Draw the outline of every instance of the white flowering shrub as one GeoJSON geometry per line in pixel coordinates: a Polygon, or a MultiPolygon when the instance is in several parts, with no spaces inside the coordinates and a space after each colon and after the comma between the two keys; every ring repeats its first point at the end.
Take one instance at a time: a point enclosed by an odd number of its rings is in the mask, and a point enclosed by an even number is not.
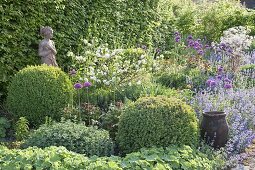
{"type": "Polygon", "coordinates": [[[248,60],[251,60],[247,58],[247,51],[251,49],[252,44],[254,40],[254,37],[249,35],[250,31],[251,30],[242,26],[238,26],[240,27],[234,27],[227,30],[223,32],[223,36],[220,38],[220,42],[218,43],[212,42],[212,46],[215,51],[215,58],[217,62],[221,65],[225,65],[227,70],[231,72],[235,72],[238,71],[239,67],[248,60]]]}
{"type": "Polygon", "coordinates": [[[85,46],[80,55],[76,55],[71,52],[68,53],[69,56],[72,56],[73,60],[73,68],[77,69],[76,77],[74,76],[75,81],[87,81],[91,82],[98,87],[105,87],[113,85],[122,85],[127,84],[136,78],[141,77],[145,74],[152,72],[156,72],[159,68],[159,61],[164,58],[162,56],[150,55],[144,50],[140,48],[122,49],[108,49],[107,46],[96,47],[85,40],[84,42],[85,46]]]}
{"type": "Polygon", "coordinates": [[[223,32],[223,36],[221,38],[221,44],[223,43],[227,45],[233,50],[233,54],[236,55],[242,55],[244,54],[245,50],[249,49],[251,45],[253,40],[254,40],[254,37],[250,36],[249,35],[249,34],[251,30],[242,26],[237,26],[239,27],[234,27],[227,30],[223,32]]]}

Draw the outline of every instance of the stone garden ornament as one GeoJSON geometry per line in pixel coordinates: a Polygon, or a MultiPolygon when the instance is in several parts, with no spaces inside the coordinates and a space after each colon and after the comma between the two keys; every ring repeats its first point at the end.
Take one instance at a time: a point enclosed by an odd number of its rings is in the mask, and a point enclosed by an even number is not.
{"type": "Polygon", "coordinates": [[[47,26],[40,28],[40,34],[45,38],[40,42],[39,47],[39,55],[41,58],[41,60],[42,64],[46,64],[50,66],[54,66],[57,67],[58,65],[56,61],[56,57],[55,56],[57,53],[54,42],[50,39],[53,37],[53,29],[51,27],[47,26]]]}

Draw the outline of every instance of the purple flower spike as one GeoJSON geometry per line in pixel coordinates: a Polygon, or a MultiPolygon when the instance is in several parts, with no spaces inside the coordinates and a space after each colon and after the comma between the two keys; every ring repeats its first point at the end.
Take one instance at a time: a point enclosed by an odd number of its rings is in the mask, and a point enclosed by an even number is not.
{"type": "Polygon", "coordinates": [[[177,30],[174,34],[176,36],[180,36],[180,34],[177,30]]]}
{"type": "Polygon", "coordinates": [[[226,78],[225,77],[224,82],[229,83],[233,82],[229,79],[227,78],[226,78]]]}
{"type": "Polygon", "coordinates": [[[227,82],[224,86],[225,89],[231,89],[232,88],[232,84],[228,83],[227,82]]]}
{"type": "Polygon", "coordinates": [[[227,50],[228,53],[233,53],[233,50],[229,47],[227,50]]]}
{"type": "Polygon", "coordinates": [[[219,45],[220,49],[225,49],[226,48],[226,44],[224,43],[222,43],[219,45]]]}
{"type": "Polygon", "coordinates": [[[222,50],[219,48],[216,49],[217,52],[221,52],[222,50]]]}
{"type": "Polygon", "coordinates": [[[90,82],[85,82],[83,86],[85,87],[89,87],[93,84],[90,82]]]}
{"type": "Polygon", "coordinates": [[[194,49],[198,51],[199,49],[200,51],[200,47],[195,45],[194,48],[194,49]]]}
{"type": "Polygon", "coordinates": [[[189,40],[192,40],[193,39],[192,35],[190,35],[186,38],[189,40]]]}
{"type": "Polygon", "coordinates": [[[206,49],[210,49],[210,45],[206,44],[205,47],[206,49]]]}
{"type": "Polygon", "coordinates": [[[180,42],[181,38],[180,36],[176,36],[175,38],[175,42],[180,42]]]}
{"type": "Polygon", "coordinates": [[[215,80],[211,80],[210,85],[210,87],[212,87],[216,86],[216,81],[215,80]]]}
{"type": "Polygon", "coordinates": [[[204,54],[203,50],[199,50],[198,53],[199,55],[203,55],[204,54]]]}
{"type": "Polygon", "coordinates": [[[209,78],[206,82],[206,83],[209,87],[212,80],[210,79],[209,78]]]}
{"type": "Polygon", "coordinates": [[[188,47],[193,47],[194,45],[194,41],[192,40],[190,40],[188,44],[188,47]]]}
{"type": "Polygon", "coordinates": [[[222,78],[222,75],[218,75],[215,77],[219,80],[223,79],[222,78]]]}
{"type": "Polygon", "coordinates": [[[221,66],[218,68],[218,72],[221,73],[222,73],[224,69],[223,66],[221,66]]]}
{"type": "Polygon", "coordinates": [[[81,89],[83,87],[81,83],[76,83],[75,85],[74,83],[74,88],[77,89],[81,89]]]}

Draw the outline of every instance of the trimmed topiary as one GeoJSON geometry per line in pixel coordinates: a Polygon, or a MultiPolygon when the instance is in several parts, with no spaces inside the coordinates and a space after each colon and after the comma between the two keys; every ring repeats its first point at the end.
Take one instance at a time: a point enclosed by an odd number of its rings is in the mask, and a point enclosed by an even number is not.
{"type": "Polygon", "coordinates": [[[57,120],[60,120],[62,113],[63,108],[72,103],[73,99],[73,88],[72,83],[67,75],[59,68],[44,65],[40,66],[30,66],[23,69],[16,74],[11,83],[8,90],[7,104],[9,109],[17,120],[20,117],[26,117],[32,126],[38,126],[44,122],[46,116],[50,117],[57,120]]]}
{"type": "Polygon", "coordinates": [[[184,144],[189,145],[196,145],[198,141],[198,124],[197,119],[195,113],[189,105],[179,99],[173,98],[168,98],[164,96],[159,96],[155,97],[146,97],[138,99],[136,102],[129,105],[120,116],[119,127],[117,137],[117,141],[121,149],[124,153],[128,153],[139,150],[139,148],[156,146],[157,147],[161,146],[165,147],[171,144],[180,145],[184,144]]]}
{"type": "Polygon", "coordinates": [[[22,147],[25,148],[32,146],[36,146],[42,148],[53,146],[65,146],[68,150],[83,154],[90,156],[94,155],[103,156],[110,156],[113,152],[113,143],[109,136],[109,132],[105,130],[100,130],[94,127],[86,127],[86,125],[73,123],[69,121],[65,121],[67,122],[55,123],[49,125],[43,124],[39,129],[35,130],[25,142],[22,147]]]}

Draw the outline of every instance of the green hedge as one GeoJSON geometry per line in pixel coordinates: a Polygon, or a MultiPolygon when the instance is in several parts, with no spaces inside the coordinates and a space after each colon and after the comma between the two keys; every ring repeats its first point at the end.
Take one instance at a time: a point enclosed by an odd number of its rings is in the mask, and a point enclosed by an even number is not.
{"type": "Polygon", "coordinates": [[[0,96],[5,94],[7,85],[13,75],[19,70],[27,65],[38,64],[40,60],[37,53],[39,40],[42,39],[39,34],[39,30],[41,26],[51,26],[54,31],[54,39],[58,53],[57,60],[61,67],[67,69],[71,60],[65,55],[71,48],[73,52],[79,52],[79,39],[84,38],[90,39],[95,36],[101,43],[108,43],[111,47],[124,45],[134,46],[138,43],[151,42],[151,33],[152,31],[151,24],[155,19],[156,14],[154,10],[157,8],[157,0],[142,1],[102,0],[93,1],[89,0],[74,0],[71,2],[68,0],[26,0],[22,1],[10,0],[4,0],[0,5],[0,13],[2,17],[1,24],[1,35],[0,39],[1,43],[0,50],[1,57],[0,64],[0,96]]]}
{"type": "Polygon", "coordinates": [[[6,97],[6,86],[14,74],[19,70],[28,65],[38,64],[40,60],[37,54],[39,40],[41,39],[39,32],[40,27],[48,25],[52,27],[54,31],[54,39],[58,53],[57,60],[61,67],[65,70],[70,66],[71,59],[65,54],[70,50],[78,54],[80,47],[80,39],[85,38],[90,40],[95,37],[101,44],[108,43],[111,48],[122,48],[136,46],[140,44],[157,47],[164,49],[171,49],[171,44],[173,44],[172,33],[174,29],[180,30],[185,34],[193,34],[200,37],[206,36],[208,40],[217,40],[224,30],[237,25],[246,25],[251,26],[254,34],[255,15],[254,11],[249,12],[245,9],[237,5],[238,2],[217,2],[213,4],[201,6],[193,4],[191,0],[185,1],[188,3],[180,2],[177,0],[148,0],[144,1],[138,0],[99,0],[95,1],[87,0],[74,0],[70,2],[69,0],[25,0],[21,1],[11,0],[3,0],[0,5],[0,13],[2,17],[1,23],[0,52],[0,98],[6,97]]]}
{"type": "Polygon", "coordinates": [[[159,146],[166,147],[172,144],[179,145],[187,144],[188,145],[198,145],[198,124],[196,116],[194,110],[184,102],[179,99],[175,98],[168,98],[164,96],[158,96],[156,97],[144,97],[139,99],[135,102],[130,104],[127,108],[126,107],[121,115],[118,126],[117,141],[123,153],[129,153],[137,150],[144,147],[152,147],[154,146],[161,147],[159,146]]]}
{"type": "Polygon", "coordinates": [[[83,155],[74,153],[67,150],[63,147],[49,147],[44,149],[40,149],[36,147],[32,147],[24,150],[14,149],[15,150],[10,150],[5,147],[0,146],[0,168],[7,170],[24,170],[41,169],[61,169],[66,170],[73,169],[77,170],[80,169],[91,170],[95,169],[106,170],[131,170],[138,169],[136,170],[144,169],[167,170],[182,170],[180,169],[189,170],[205,170],[212,170],[216,169],[216,166],[220,167],[224,161],[222,161],[220,156],[210,156],[210,158],[206,155],[188,146],[177,147],[175,146],[171,146],[164,149],[160,148],[143,149],[138,152],[132,153],[123,158],[115,156],[107,157],[94,157],[88,158],[83,155]]]}
{"type": "Polygon", "coordinates": [[[31,126],[38,126],[44,122],[46,116],[50,117],[56,120],[60,120],[64,108],[72,104],[73,98],[73,86],[67,74],[65,74],[60,68],[44,65],[40,66],[30,66],[23,69],[18,72],[13,79],[8,89],[7,105],[10,111],[13,115],[16,120],[23,116],[27,118],[31,126]]]}
{"type": "Polygon", "coordinates": [[[9,121],[4,117],[0,117],[0,140],[6,137],[6,132],[9,127],[10,129],[10,125],[11,126],[9,121]]]}

